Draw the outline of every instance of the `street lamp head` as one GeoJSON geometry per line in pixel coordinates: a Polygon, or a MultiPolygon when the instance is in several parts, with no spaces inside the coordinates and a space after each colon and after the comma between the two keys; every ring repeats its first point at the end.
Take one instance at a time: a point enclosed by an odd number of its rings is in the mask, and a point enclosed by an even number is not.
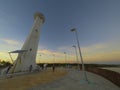
{"type": "Polygon", "coordinates": [[[75,28],[71,29],[72,32],[77,30],[75,29],[77,28],[75,28]]]}
{"type": "Polygon", "coordinates": [[[76,48],[76,46],[74,44],[72,47],[76,48]]]}

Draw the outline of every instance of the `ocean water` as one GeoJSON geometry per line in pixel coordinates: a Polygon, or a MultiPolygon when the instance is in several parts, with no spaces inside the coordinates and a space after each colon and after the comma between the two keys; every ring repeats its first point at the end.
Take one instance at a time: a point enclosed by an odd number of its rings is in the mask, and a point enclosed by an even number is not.
{"type": "Polygon", "coordinates": [[[102,68],[105,69],[113,71],[120,73],[120,67],[104,67],[106,68],[102,68]]]}

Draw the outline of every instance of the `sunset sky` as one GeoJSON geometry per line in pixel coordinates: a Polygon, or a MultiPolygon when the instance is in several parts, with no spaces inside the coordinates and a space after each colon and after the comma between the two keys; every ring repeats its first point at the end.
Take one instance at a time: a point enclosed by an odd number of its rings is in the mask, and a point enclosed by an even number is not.
{"type": "MultiPolygon", "coordinates": [[[[53,62],[54,58],[56,62],[65,62],[65,56],[64,52],[66,52],[67,60],[67,62],[74,62],[76,61],[75,56],[75,49],[71,46],[75,45],[77,46],[75,35],[75,33],[71,32],[70,33],[70,29],[75,28],[77,29],[81,48],[83,57],[85,63],[97,63],[116,64],[120,64],[120,0],[0,0],[0,59],[3,60],[10,60],[10,58],[7,52],[21,49],[22,46],[31,28],[34,21],[33,17],[35,12],[40,12],[44,14],[45,18],[45,22],[42,27],[40,35],[40,41],[38,49],[37,60],[37,62],[53,62]],[[52,57],[54,53],[55,57],[52,57]]],[[[17,54],[13,54],[13,58],[15,59],[17,54]]]]}

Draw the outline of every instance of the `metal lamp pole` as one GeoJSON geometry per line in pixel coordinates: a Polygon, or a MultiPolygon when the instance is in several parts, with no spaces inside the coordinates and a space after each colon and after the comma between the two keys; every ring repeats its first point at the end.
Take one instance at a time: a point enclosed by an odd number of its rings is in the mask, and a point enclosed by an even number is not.
{"type": "Polygon", "coordinates": [[[67,63],[66,56],[66,52],[64,52],[65,56],[65,57],[66,69],[67,67],[67,63]]]}
{"type": "Polygon", "coordinates": [[[75,48],[76,58],[76,60],[79,68],[79,63],[78,59],[77,50],[75,45],[71,46],[75,48]]]}
{"type": "Polygon", "coordinates": [[[53,64],[55,64],[55,54],[53,54],[53,64]]]}
{"type": "Polygon", "coordinates": [[[81,50],[79,42],[78,36],[76,28],[71,29],[72,32],[75,32],[77,42],[79,50],[79,54],[81,59],[82,67],[82,69],[84,76],[85,81],[89,81],[88,80],[85,70],[84,64],[82,56],[81,50]]]}
{"type": "Polygon", "coordinates": [[[40,64],[41,55],[40,54],[39,63],[40,64]]]}

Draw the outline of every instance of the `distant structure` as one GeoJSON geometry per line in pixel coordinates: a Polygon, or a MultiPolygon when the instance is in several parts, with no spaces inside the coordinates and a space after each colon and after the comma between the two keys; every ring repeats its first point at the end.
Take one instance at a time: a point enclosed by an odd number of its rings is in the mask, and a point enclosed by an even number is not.
{"type": "Polygon", "coordinates": [[[45,20],[43,14],[39,13],[35,13],[34,18],[34,23],[32,27],[31,31],[28,36],[25,42],[24,43],[23,48],[22,46],[21,50],[18,50],[10,52],[11,53],[18,53],[18,57],[17,58],[13,63],[13,65],[10,69],[8,73],[12,73],[21,72],[28,71],[32,72],[31,71],[36,69],[37,68],[36,61],[36,56],[39,42],[40,32],[41,27],[45,20]]]}

